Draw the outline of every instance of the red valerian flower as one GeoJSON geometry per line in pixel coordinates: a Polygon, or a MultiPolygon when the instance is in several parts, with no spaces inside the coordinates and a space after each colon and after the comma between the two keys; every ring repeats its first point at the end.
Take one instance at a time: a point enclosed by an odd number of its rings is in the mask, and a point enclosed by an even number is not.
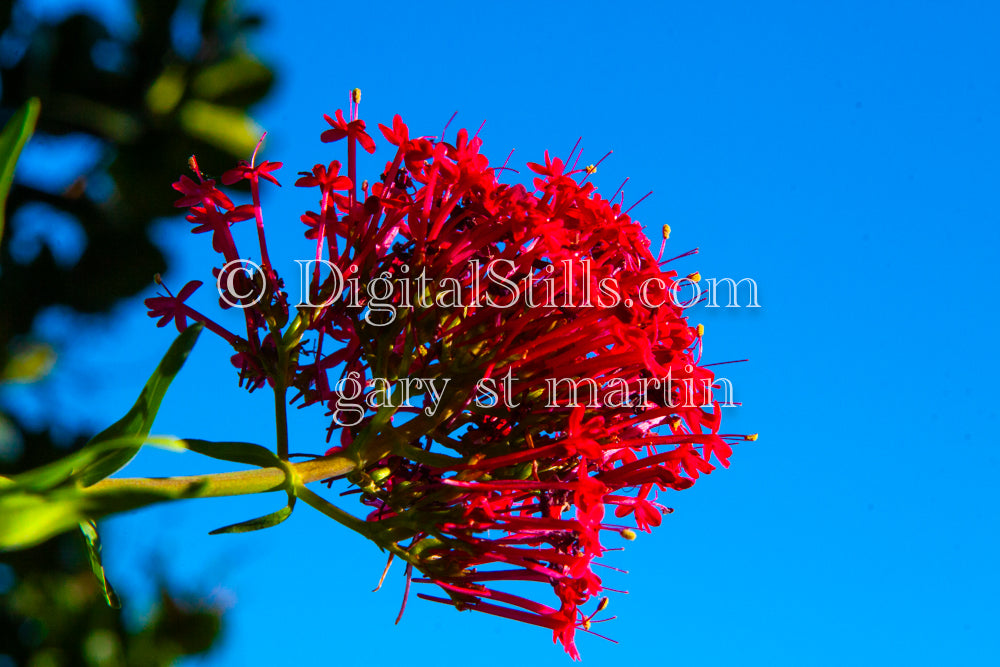
{"type": "Polygon", "coordinates": [[[206,202],[228,210],[233,208],[232,201],[222,192],[215,187],[215,181],[210,179],[203,179],[198,173],[199,183],[186,176],[182,175],[178,181],[173,184],[173,188],[184,195],[174,203],[175,207],[187,207],[202,204],[206,202]]]}
{"type": "Polygon", "coordinates": [[[334,142],[346,137],[357,140],[369,154],[374,154],[376,147],[375,143],[365,131],[366,127],[363,120],[354,120],[350,122],[345,121],[342,110],[337,109],[336,114],[336,119],[324,114],[324,118],[333,128],[325,131],[321,135],[322,142],[334,142]]]}
{"type": "Polygon", "coordinates": [[[144,303],[149,309],[149,316],[162,318],[157,322],[157,327],[163,327],[174,321],[179,332],[183,332],[187,327],[187,314],[183,303],[204,283],[195,280],[187,283],[176,296],[159,296],[146,299],[144,303]]]}
{"type": "Polygon", "coordinates": [[[183,332],[188,326],[188,319],[205,324],[208,329],[219,335],[232,344],[236,341],[236,337],[186,304],[185,302],[203,283],[197,280],[187,283],[176,296],[170,295],[147,298],[144,302],[149,311],[148,316],[153,317],[160,317],[157,327],[163,327],[173,321],[178,331],[183,332]]]}
{"type": "Polygon", "coordinates": [[[280,187],[280,182],[270,173],[284,166],[281,162],[274,162],[264,161],[255,166],[246,161],[241,161],[238,166],[224,173],[222,177],[222,182],[227,185],[232,185],[241,180],[248,180],[253,181],[262,178],[280,187]]]}
{"type": "Polygon", "coordinates": [[[338,190],[346,190],[350,188],[352,183],[349,177],[338,175],[342,164],[338,161],[334,160],[327,166],[315,164],[311,172],[300,172],[300,177],[294,184],[299,187],[319,187],[323,192],[328,193],[338,190]]]}
{"type": "Polygon", "coordinates": [[[229,229],[234,223],[249,219],[254,217],[253,207],[248,205],[242,205],[227,211],[221,211],[213,206],[193,206],[189,208],[189,214],[186,219],[195,225],[191,231],[196,234],[209,232],[213,233],[212,241],[213,249],[224,254],[231,261],[239,258],[229,229]]]}
{"type": "Polygon", "coordinates": [[[387,141],[396,146],[401,147],[409,141],[409,137],[408,128],[402,120],[400,115],[396,114],[393,119],[393,125],[391,129],[380,123],[378,127],[385,137],[387,141]]]}
{"type": "MultiPolygon", "coordinates": [[[[545,627],[577,659],[576,632],[592,633],[612,591],[595,572],[615,541],[657,528],[669,511],[659,496],[691,487],[700,475],[729,464],[732,443],[744,437],[720,434],[721,408],[712,396],[714,374],[700,363],[704,330],[690,324],[675,299],[683,281],[654,257],[640,225],[586,181],[594,169],[576,170],[546,152],[543,164],[531,163],[535,191],[503,181],[480,152],[482,141],[462,128],[453,144],[427,137],[413,138],[399,115],[380,130],[395,151],[371,186],[357,182],[355,141],[372,154],[376,147],[357,114],[358,91],[353,92],[349,122],[338,109],[322,141],[347,140],[347,177],[337,161],[304,172],[295,185],[319,189],[321,210],[301,216],[317,252],[334,270],[312,275],[308,302],[288,325],[287,300],[275,275],[268,274],[264,298],[244,308],[247,337],[228,334],[243,383],[294,388],[300,406],[323,406],[331,420],[326,439],[337,437],[336,453],[359,463],[346,479],[360,495],[365,514],[351,525],[386,549],[424,574],[416,582],[437,585],[447,597],[420,594],[425,599],[545,627]],[[502,588],[516,581],[539,588],[539,596],[516,595],[502,588]]],[[[210,181],[182,178],[176,186],[199,223],[223,236],[216,247],[227,260],[236,251],[224,219],[231,207],[210,181]]],[[[149,308],[164,323],[177,318],[177,301],[155,302],[149,308]]],[[[226,174],[225,180],[247,177],[246,165],[226,174]]]]}

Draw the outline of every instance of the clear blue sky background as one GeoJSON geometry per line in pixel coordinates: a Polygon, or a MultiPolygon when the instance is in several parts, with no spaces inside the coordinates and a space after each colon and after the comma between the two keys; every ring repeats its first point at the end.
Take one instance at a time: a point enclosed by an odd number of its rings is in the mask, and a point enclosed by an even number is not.
{"type": "MultiPolygon", "coordinates": [[[[668,500],[676,510],[661,527],[608,559],[631,574],[608,574],[606,584],[632,592],[611,599],[618,620],[600,628],[620,645],[581,635],[578,641],[586,664],[645,660],[686,665],[992,665],[1000,652],[997,409],[994,395],[998,221],[1000,82],[997,7],[988,2],[576,3],[345,3],[259,4],[269,21],[252,45],[278,67],[279,86],[255,114],[269,135],[264,158],[285,161],[284,188],[264,196],[273,257],[284,257],[289,275],[308,250],[298,218],[314,196],[291,187],[294,172],[343,156],[318,140],[325,114],[345,105],[349,87],[363,88],[362,115],[372,127],[399,112],[417,134],[436,134],[456,109],[456,128],[484,126],[485,152],[497,164],[515,147],[514,165],[538,159],[546,148],[563,157],[582,135],[585,162],[614,149],[595,178],[602,191],[612,193],[628,175],[627,200],[655,191],[635,212],[658,246],[662,224],[673,227],[668,252],[702,251],[676,264],[679,271],[757,280],[761,309],[692,310],[693,319],[706,323],[706,361],[750,358],[750,363],[723,367],[744,407],[727,410],[724,431],[761,433],[759,442],[739,445],[731,465],[668,500]]],[[[159,576],[233,604],[223,640],[212,656],[191,664],[408,664],[549,665],[569,663],[544,630],[412,600],[402,624],[393,626],[402,591],[402,569],[393,571],[381,593],[371,593],[385,560],[375,548],[304,507],[280,527],[257,534],[209,537],[208,530],[278,508],[282,500],[274,497],[163,506],[105,524],[108,572],[143,608],[159,576]]],[[[174,334],[153,327],[138,299],[121,310],[112,325],[75,322],[61,369],[59,403],[89,427],[102,427],[123,413],[174,334]]],[[[205,335],[161,410],[155,432],[273,444],[269,397],[237,390],[226,347],[205,335]]],[[[169,284],[211,279],[208,240],[188,234],[183,223],[163,223],[174,259],[169,284]]],[[[221,469],[191,456],[154,452],[140,456],[130,474],[153,475],[221,469]]],[[[322,416],[297,414],[293,426],[294,450],[323,451],[322,416]]],[[[43,417],[54,406],[49,387],[19,398],[43,417]]],[[[209,289],[198,303],[211,310],[209,289]]]]}

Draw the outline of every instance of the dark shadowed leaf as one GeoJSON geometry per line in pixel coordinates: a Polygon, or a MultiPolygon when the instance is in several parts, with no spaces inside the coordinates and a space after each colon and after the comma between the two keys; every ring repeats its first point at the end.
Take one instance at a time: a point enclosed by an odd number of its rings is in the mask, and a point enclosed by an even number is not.
{"type": "Polygon", "coordinates": [[[96,525],[92,520],[80,522],[80,529],[83,536],[92,570],[102,588],[106,602],[111,607],[117,609],[121,607],[121,603],[114,589],[106,577],[101,558],[101,545],[96,525]]]}
{"type": "Polygon", "coordinates": [[[0,132],[0,239],[3,235],[5,220],[6,201],[13,180],[15,167],[21,151],[23,147],[33,133],[40,109],[40,101],[36,98],[32,98],[17,111],[0,132]]]}

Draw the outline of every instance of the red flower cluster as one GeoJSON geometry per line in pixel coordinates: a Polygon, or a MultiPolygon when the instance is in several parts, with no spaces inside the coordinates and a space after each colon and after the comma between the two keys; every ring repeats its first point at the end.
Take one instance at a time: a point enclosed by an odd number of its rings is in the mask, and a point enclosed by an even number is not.
{"type": "Polygon", "coordinates": [[[269,384],[298,390],[294,402],[325,407],[333,419],[327,437],[338,434],[336,451],[358,462],[348,478],[372,509],[366,520],[376,539],[445,591],[448,597],[420,597],[547,627],[575,659],[574,631],[587,631],[608,602],[593,567],[606,550],[603,539],[608,533],[635,538],[629,527],[609,520],[632,518],[637,529],[649,532],[669,510],[657,502],[656,492],[687,489],[700,474],[713,471],[712,458],[727,466],[733,437],[719,435],[720,408],[710,397],[713,374],[700,365],[701,335],[669,297],[679,289],[677,273],[662,269],[639,225],[587,181],[593,169],[576,169],[546,154],[544,164],[532,164],[534,190],[501,181],[480,150],[481,140],[460,129],[454,142],[411,136],[399,116],[380,132],[396,150],[376,182],[356,183],[356,143],[371,154],[376,148],[353,104],[349,122],[339,110],[321,139],[348,142],[348,176],[340,175],[341,163],[317,164],[295,184],[319,190],[319,209],[301,216],[321,264],[314,265],[307,302],[290,323],[287,297],[266,253],[258,185],[277,166],[245,164],[223,176],[223,183],[249,179],[253,204],[237,207],[194,167],[198,181],[183,177],[175,186],[197,232],[213,231],[213,244],[227,262],[240,257],[229,228],[235,221],[256,218],[264,270],[258,277],[241,274],[236,293],[264,295],[243,311],[248,336],[233,335],[183,303],[194,288],[148,300],[151,315],[184,328],[188,319],[205,322],[235,346],[235,362],[251,389],[269,384]],[[537,582],[555,593],[549,605],[494,588],[510,581],[537,582]],[[358,419],[341,419],[349,406],[358,419]],[[595,609],[583,609],[596,596],[595,609]]]}

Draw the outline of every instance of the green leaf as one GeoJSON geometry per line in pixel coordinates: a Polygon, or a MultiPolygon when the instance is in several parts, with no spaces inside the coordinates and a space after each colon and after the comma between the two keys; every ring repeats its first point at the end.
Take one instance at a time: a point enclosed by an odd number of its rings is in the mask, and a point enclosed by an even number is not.
{"type": "Polygon", "coordinates": [[[84,539],[90,563],[95,576],[102,588],[107,604],[112,608],[117,609],[121,608],[121,602],[114,589],[106,577],[101,558],[101,545],[96,525],[92,520],[80,522],[79,526],[84,539]]]}
{"type": "MultiPolygon", "coordinates": [[[[287,478],[281,486],[289,496],[285,507],[268,515],[216,530],[212,534],[243,532],[271,527],[283,521],[292,513],[295,503],[294,489],[299,480],[290,465],[262,446],[241,442],[214,442],[142,435],[127,435],[92,442],[82,449],[54,462],[11,478],[0,478],[0,550],[26,548],[93,519],[110,514],[134,510],[157,502],[197,496],[204,483],[193,483],[179,489],[157,489],[120,487],[103,490],[91,488],[86,490],[79,484],[97,469],[132,455],[145,443],[180,451],[189,450],[221,460],[263,467],[275,467],[283,470],[287,478]]],[[[175,374],[182,361],[161,366],[169,375],[175,374]]]]}
{"type": "Polygon", "coordinates": [[[23,493],[7,494],[0,498],[0,550],[27,548],[75,527],[85,518],[79,511],[76,503],[61,499],[23,493]]]}
{"type": "MultiPolygon", "coordinates": [[[[171,382],[181,368],[194,345],[203,327],[200,323],[189,327],[177,337],[146,384],[136,402],[124,417],[104,431],[98,434],[86,445],[85,449],[109,440],[132,436],[146,437],[149,433],[161,402],[171,382]]],[[[111,475],[129,462],[139,450],[139,445],[132,448],[110,452],[78,471],[78,477],[84,486],[89,486],[111,475]]]]}
{"type": "Polygon", "coordinates": [[[183,442],[175,439],[145,436],[126,436],[92,444],[78,451],[45,465],[14,476],[10,484],[0,486],[0,497],[7,494],[24,492],[43,493],[71,483],[80,476],[79,471],[87,469],[108,456],[119,455],[137,450],[144,444],[152,444],[169,449],[184,450],[183,442]]]}
{"type": "MultiPolygon", "coordinates": [[[[16,492],[0,494],[0,551],[28,548],[66,531],[76,529],[80,523],[110,514],[130,511],[163,501],[197,497],[204,487],[204,483],[192,483],[180,489],[152,489],[120,488],[103,491],[89,491],[76,486],[66,486],[49,490],[41,494],[20,489],[16,492]]],[[[8,492],[9,485],[2,489],[8,492]]]]}
{"type": "Polygon", "coordinates": [[[184,439],[181,444],[192,451],[215,459],[260,467],[276,467],[283,468],[284,464],[278,456],[270,450],[257,444],[242,442],[216,442],[194,439],[184,439]]]}
{"type": "Polygon", "coordinates": [[[2,239],[5,223],[6,200],[13,180],[16,164],[22,149],[34,131],[40,108],[40,101],[36,98],[31,98],[8,122],[0,133],[0,237],[2,239]]]}
{"type": "Polygon", "coordinates": [[[277,525],[284,521],[291,515],[295,505],[296,498],[294,494],[289,491],[288,496],[289,500],[287,505],[281,509],[267,515],[235,524],[230,525],[210,531],[209,535],[249,532],[269,528],[277,525]]]}
{"type": "Polygon", "coordinates": [[[200,493],[206,486],[206,482],[193,482],[180,489],[119,488],[100,491],[88,491],[84,489],[76,489],[84,496],[83,508],[88,517],[96,519],[111,514],[131,511],[164,501],[198,497],[200,493]]]}
{"type": "Polygon", "coordinates": [[[273,452],[259,445],[243,442],[216,442],[188,439],[183,442],[189,450],[217,459],[261,467],[276,467],[285,471],[286,478],[284,487],[288,496],[288,504],[283,508],[264,516],[216,529],[210,532],[211,535],[249,532],[272,527],[281,523],[291,515],[296,502],[295,489],[297,482],[293,469],[273,452]]]}

